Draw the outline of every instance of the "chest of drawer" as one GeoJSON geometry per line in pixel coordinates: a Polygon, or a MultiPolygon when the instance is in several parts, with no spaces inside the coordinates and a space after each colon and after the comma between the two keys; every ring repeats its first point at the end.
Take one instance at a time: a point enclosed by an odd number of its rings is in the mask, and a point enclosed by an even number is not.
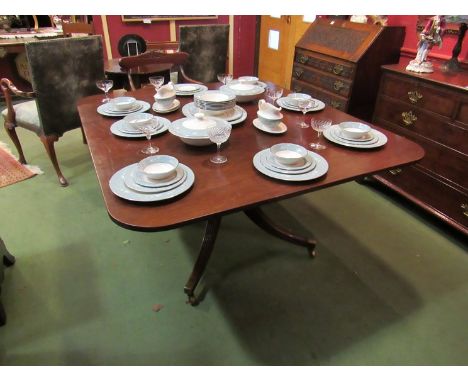
{"type": "Polygon", "coordinates": [[[398,192],[402,194],[420,206],[437,215],[448,223],[454,226],[466,234],[468,233],[468,194],[460,192],[447,185],[442,182],[438,181],[424,172],[413,166],[393,169],[377,174],[376,178],[383,183],[398,192]]]}
{"type": "Polygon", "coordinates": [[[351,81],[328,74],[323,73],[306,67],[306,66],[298,64],[293,65],[293,79],[301,80],[302,81],[313,84],[314,86],[322,88],[333,93],[339,94],[344,97],[348,97],[350,93],[351,87],[351,81]]]}
{"type": "Polygon", "coordinates": [[[447,118],[441,118],[418,107],[404,103],[392,98],[381,96],[376,106],[375,114],[377,117],[376,122],[385,121],[422,136],[451,148],[463,154],[468,155],[468,129],[449,123],[447,118]]]}
{"type": "Polygon", "coordinates": [[[342,111],[346,111],[348,106],[348,99],[340,97],[339,95],[335,95],[325,91],[310,84],[299,81],[293,79],[291,85],[291,89],[295,92],[302,92],[310,95],[314,98],[316,98],[322,101],[326,104],[342,111]]]}
{"type": "Polygon", "coordinates": [[[338,76],[349,79],[353,79],[355,72],[355,65],[350,63],[333,58],[303,50],[299,49],[296,49],[295,56],[295,62],[315,69],[320,71],[338,76]]]}
{"type": "Polygon", "coordinates": [[[447,91],[440,87],[436,87],[426,83],[412,79],[390,74],[386,74],[382,81],[380,93],[418,107],[427,109],[437,114],[450,118],[454,116],[458,102],[456,93],[452,91],[447,91]]]}

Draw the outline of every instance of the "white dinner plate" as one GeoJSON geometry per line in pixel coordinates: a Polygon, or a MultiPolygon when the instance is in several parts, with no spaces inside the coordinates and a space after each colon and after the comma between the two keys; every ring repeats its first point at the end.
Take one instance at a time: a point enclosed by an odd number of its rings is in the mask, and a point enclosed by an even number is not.
{"type": "MultiPolygon", "coordinates": [[[[222,115],[208,116],[209,117],[220,118],[225,120],[233,125],[233,124],[237,124],[243,122],[247,117],[247,112],[241,107],[237,105],[235,107],[235,113],[236,119],[231,119],[232,117],[231,115],[227,120],[226,118],[222,118],[222,115]]],[[[196,108],[194,103],[192,102],[193,103],[188,103],[183,106],[182,109],[182,113],[187,117],[194,117],[194,114],[198,112],[198,108],[196,108]]]]}
{"type": "MultiPolygon", "coordinates": [[[[286,99],[288,97],[282,97],[277,100],[277,104],[281,107],[288,110],[295,111],[301,111],[301,109],[300,108],[289,103],[286,99]]],[[[315,107],[308,110],[308,112],[313,112],[323,110],[325,107],[325,103],[317,99],[314,99],[315,103],[316,101],[316,105],[315,107]]]]}
{"type": "Polygon", "coordinates": [[[287,131],[287,126],[282,122],[281,122],[274,128],[273,129],[263,124],[259,118],[257,118],[253,120],[253,125],[258,129],[267,133],[274,134],[281,134],[287,131]]]}
{"type": "MultiPolygon", "coordinates": [[[[162,182],[157,186],[151,186],[151,187],[140,185],[136,180],[139,176],[141,174],[138,170],[138,163],[135,164],[128,167],[124,175],[124,182],[126,186],[135,191],[143,193],[156,193],[168,191],[173,189],[177,187],[183,183],[186,179],[187,175],[183,168],[178,166],[176,175],[170,181],[162,182]]],[[[147,178],[142,174],[145,181],[155,185],[156,183],[147,178]]]]}
{"type": "MultiPolygon", "coordinates": [[[[116,112],[108,112],[106,108],[106,104],[102,104],[104,105],[100,105],[97,109],[97,112],[102,115],[110,117],[123,117],[132,113],[136,111],[126,112],[123,111],[118,113],[116,112]]],[[[145,112],[151,108],[150,104],[144,101],[137,100],[136,102],[138,102],[141,106],[142,107],[137,110],[139,112],[145,112]]]]}
{"type": "MultiPolygon", "coordinates": [[[[146,135],[142,133],[127,133],[121,130],[120,126],[124,125],[127,122],[120,120],[115,122],[111,125],[110,130],[114,135],[126,138],[139,138],[146,137],[146,135]]],[[[152,136],[158,135],[163,133],[168,130],[171,123],[167,118],[157,117],[160,122],[162,123],[162,127],[157,128],[152,134],[152,136]]]]}
{"type": "Polygon", "coordinates": [[[309,162],[309,166],[305,168],[301,169],[294,169],[288,170],[274,166],[271,161],[271,154],[269,153],[262,153],[264,154],[260,156],[260,163],[267,169],[281,174],[290,175],[294,175],[305,174],[311,172],[315,168],[316,164],[314,160],[309,162]]]}
{"type": "Polygon", "coordinates": [[[179,84],[174,84],[174,88],[177,96],[191,96],[199,92],[208,90],[208,89],[205,85],[197,84],[186,83],[183,83],[179,84]],[[185,89],[195,89],[193,90],[183,90],[185,89]]]}
{"type": "Polygon", "coordinates": [[[109,181],[109,187],[114,194],[126,200],[140,202],[151,202],[167,200],[182,194],[191,188],[195,180],[195,176],[192,170],[184,164],[179,163],[179,164],[187,174],[185,181],[178,186],[170,190],[164,192],[150,193],[144,193],[133,190],[126,186],[124,179],[126,171],[130,166],[134,166],[134,164],[125,167],[119,170],[113,175],[109,181]]]}
{"type": "Polygon", "coordinates": [[[263,174],[269,177],[276,179],[287,181],[298,182],[312,180],[320,177],[327,173],[328,169],[328,163],[323,157],[316,153],[309,151],[308,150],[308,154],[316,161],[316,166],[312,171],[302,174],[286,174],[280,173],[270,170],[263,165],[261,159],[265,155],[264,152],[269,152],[269,148],[261,151],[256,154],[253,159],[253,164],[256,169],[263,174]]]}
{"type": "Polygon", "coordinates": [[[342,139],[337,136],[335,132],[340,126],[334,125],[328,129],[323,132],[324,137],[330,141],[343,146],[355,148],[366,149],[370,149],[379,147],[385,145],[387,142],[387,138],[384,134],[377,130],[373,129],[371,131],[377,141],[375,143],[361,142],[357,142],[353,143],[342,139]]]}
{"type": "Polygon", "coordinates": [[[303,161],[300,161],[299,163],[287,165],[282,164],[275,160],[271,152],[265,155],[266,161],[269,165],[282,170],[291,171],[301,171],[305,169],[310,170],[314,168],[316,164],[314,159],[310,155],[306,155],[303,161]]]}

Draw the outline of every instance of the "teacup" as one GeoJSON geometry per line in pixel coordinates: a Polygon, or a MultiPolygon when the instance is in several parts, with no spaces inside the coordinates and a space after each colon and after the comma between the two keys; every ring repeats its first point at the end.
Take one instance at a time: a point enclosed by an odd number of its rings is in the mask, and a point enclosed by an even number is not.
{"type": "Polygon", "coordinates": [[[171,95],[166,97],[161,97],[156,94],[154,96],[155,101],[159,109],[168,109],[172,106],[174,101],[176,97],[175,93],[171,95]]]}
{"type": "Polygon", "coordinates": [[[279,113],[279,116],[271,115],[273,114],[266,113],[263,111],[257,111],[257,115],[259,118],[261,123],[267,127],[271,129],[274,129],[278,127],[278,126],[281,122],[283,118],[283,114],[279,113]]]}
{"type": "Polygon", "coordinates": [[[359,139],[364,137],[371,131],[371,127],[365,124],[358,122],[340,122],[339,126],[344,137],[351,139],[359,139]]]}
{"type": "Polygon", "coordinates": [[[135,105],[136,99],[133,97],[128,97],[125,96],[121,97],[117,97],[112,99],[111,102],[113,107],[118,110],[123,111],[129,110],[135,105]]]}
{"type": "Polygon", "coordinates": [[[290,93],[287,97],[288,102],[294,106],[298,107],[301,100],[307,99],[311,99],[313,98],[309,95],[304,93],[290,93]]]}
{"type": "Polygon", "coordinates": [[[245,84],[250,84],[254,85],[257,84],[259,79],[257,77],[253,76],[242,76],[238,78],[239,82],[245,84]]]}
{"type": "Polygon", "coordinates": [[[274,145],[270,148],[270,151],[276,161],[282,164],[287,165],[291,165],[299,162],[304,160],[308,153],[306,149],[300,145],[289,143],[282,143],[274,145]]]}
{"type": "Polygon", "coordinates": [[[179,162],[177,158],[167,155],[157,155],[149,157],[142,160],[138,163],[138,170],[140,171],[149,178],[157,180],[172,177],[176,174],[176,172],[179,162]]]}

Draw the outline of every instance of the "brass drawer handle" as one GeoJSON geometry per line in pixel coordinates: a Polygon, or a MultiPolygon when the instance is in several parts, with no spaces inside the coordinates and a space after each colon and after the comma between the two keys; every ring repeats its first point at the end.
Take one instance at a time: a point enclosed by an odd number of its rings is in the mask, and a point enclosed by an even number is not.
{"type": "Polygon", "coordinates": [[[395,168],[397,169],[393,169],[389,170],[389,173],[394,176],[398,175],[399,174],[403,171],[401,168],[395,168]]]}
{"type": "Polygon", "coordinates": [[[408,94],[409,99],[411,102],[411,103],[415,104],[424,97],[423,96],[423,95],[416,90],[414,91],[409,91],[408,94]]]}
{"type": "Polygon", "coordinates": [[[411,125],[416,121],[417,121],[417,118],[412,111],[408,111],[410,112],[403,112],[401,113],[403,122],[406,126],[410,126],[411,125]]]}
{"type": "Polygon", "coordinates": [[[468,204],[464,203],[462,204],[461,205],[462,212],[467,218],[468,216],[468,204]]]}
{"type": "Polygon", "coordinates": [[[335,101],[337,100],[332,100],[331,102],[331,106],[338,109],[339,108],[341,107],[341,102],[335,101]]]}
{"type": "Polygon", "coordinates": [[[300,78],[304,72],[304,70],[300,68],[295,68],[294,71],[294,77],[298,79],[300,79],[300,78]]]}
{"type": "Polygon", "coordinates": [[[306,64],[308,62],[309,58],[308,56],[300,54],[298,54],[297,59],[298,62],[302,64],[306,64]]]}
{"type": "Polygon", "coordinates": [[[345,84],[341,81],[335,81],[333,86],[336,91],[338,91],[344,87],[345,87],[345,84]]]}
{"type": "Polygon", "coordinates": [[[300,92],[302,91],[302,87],[300,86],[295,85],[293,89],[295,92],[300,92]]]}
{"type": "Polygon", "coordinates": [[[333,68],[333,73],[337,75],[341,74],[342,73],[344,69],[343,65],[337,64],[335,64],[333,68]]]}

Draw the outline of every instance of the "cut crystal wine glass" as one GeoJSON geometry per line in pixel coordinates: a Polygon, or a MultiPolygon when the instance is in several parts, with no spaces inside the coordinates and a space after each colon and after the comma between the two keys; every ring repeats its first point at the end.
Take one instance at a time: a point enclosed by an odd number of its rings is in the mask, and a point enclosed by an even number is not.
{"type": "Polygon", "coordinates": [[[225,73],[221,73],[217,75],[218,80],[224,84],[225,85],[232,81],[234,75],[225,73]]]}
{"type": "Polygon", "coordinates": [[[217,151],[216,155],[210,158],[211,163],[220,164],[227,162],[227,157],[220,154],[220,150],[221,144],[227,141],[231,133],[232,127],[229,123],[218,124],[208,129],[208,133],[209,139],[217,145],[217,151]]]}
{"type": "Polygon", "coordinates": [[[100,80],[96,81],[96,86],[105,93],[105,98],[101,100],[103,101],[101,102],[109,102],[110,100],[109,95],[108,97],[108,92],[113,86],[113,80],[103,79],[104,80],[100,80]]]}
{"type": "Polygon", "coordinates": [[[326,148],[326,146],[320,143],[320,141],[321,133],[331,127],[332,123],[332,121],[328,119],[322,119],[324,120],[316,119],[311,119],[311,126],[316,132],[317,130],[318,138],[318,142],[314,143],[310,143],[310,147],[316,150],[321,150],[326,148]]]}
{"type": "MultiPolygon", "coordinates": [[[[301,99],[303,98],[299,99],[297,104],[299,108],[302,112],[304,116],[304,120],[307,112],[315,106],[315,101],[309,98],[310,99],[301,99]]],[[[303,120],[299,125],[302,128],[308,128],[309,125],[303,120]]]]}
{"type": "Polygon", "coordinates": [[[165,80],[163,76],[150,76],[148,79],[150,83],[154,86],[156,92],[157,92],[159,88],[163,85],[165,80]]]}
{"type": "Polygon", "coordinates": [[[159,152],[159,148],[155,146],[152,146],[151,142],[151,138],[152,134],[156,131],[158,126],[158,122],[156,117],[154,117],[146,122],[138,125],[138,129],[143,133],[144,133],[149,143],[149,145],[141,150],[142,153],[150,155],[157,154],[155,153],[159,152]]]}
{"type": "Polygon", "coordinates": [[[268,88],[266,94],[269,98],[273,101],[272,104],[275,105],[276,100],[280,98],[282,96],[283,92],[283,88],[275,87],[273,88],[268,88]]]}

